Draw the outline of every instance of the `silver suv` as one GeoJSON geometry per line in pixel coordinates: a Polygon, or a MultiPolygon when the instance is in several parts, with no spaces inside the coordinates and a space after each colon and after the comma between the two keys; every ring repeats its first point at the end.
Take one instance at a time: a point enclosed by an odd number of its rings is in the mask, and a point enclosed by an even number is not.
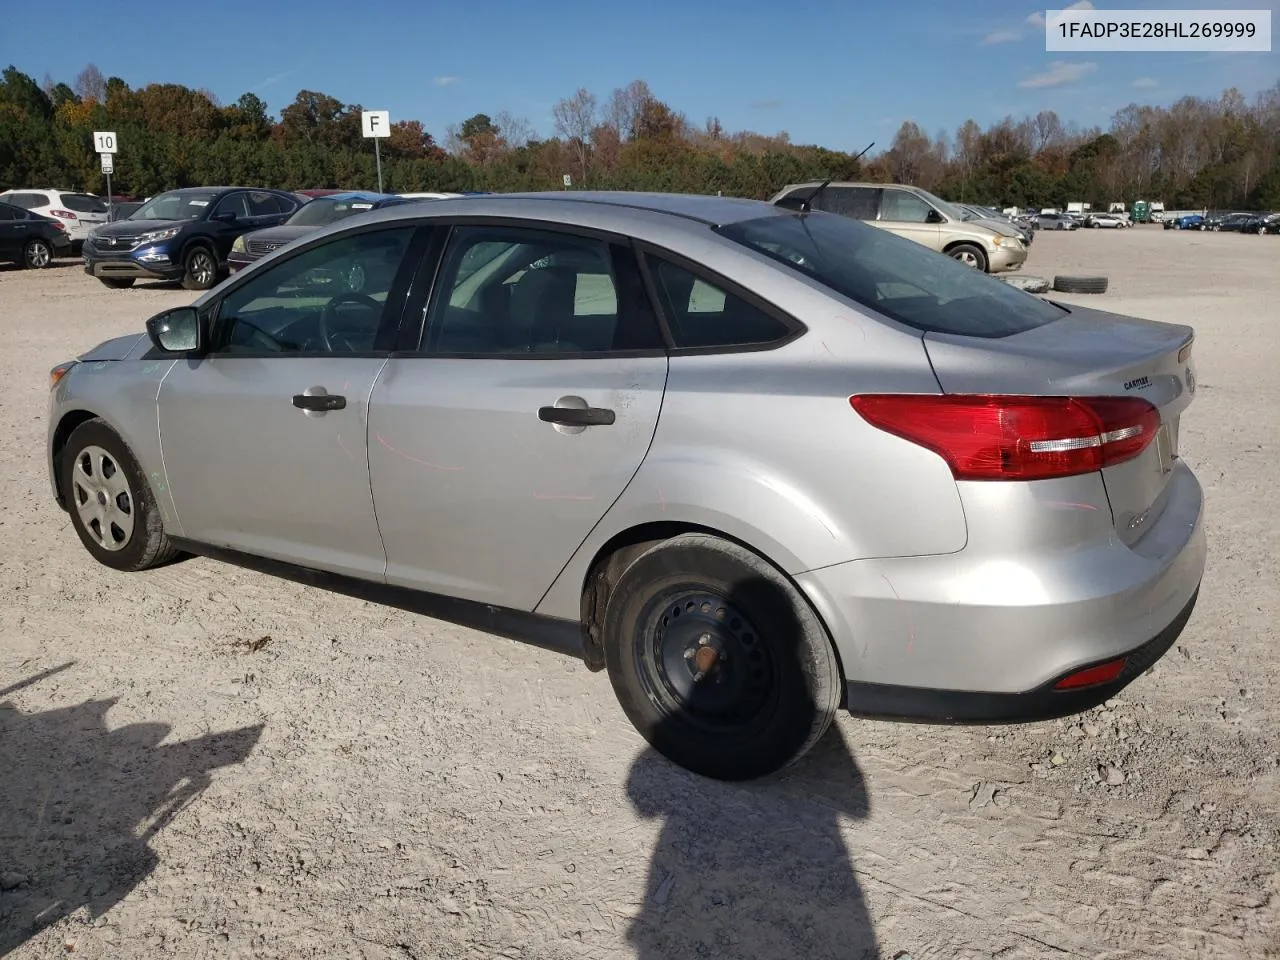
{"type": "Polygon", "coordinates": [[[772,198],[775,203],[785,198],[800,198],[817,191],[810,203],[811,209],[826,211],[868,222],[948,255],[970,266],[988,273],[1005,272],[1020,269],[1027,256],[1027,248],[1014,230],[1005,231],[994,226],[966,220],[964,212],[923,189],[905,185],[847,182],[832,182],[819,190],[820,182],[788,185],[772,198]]]}

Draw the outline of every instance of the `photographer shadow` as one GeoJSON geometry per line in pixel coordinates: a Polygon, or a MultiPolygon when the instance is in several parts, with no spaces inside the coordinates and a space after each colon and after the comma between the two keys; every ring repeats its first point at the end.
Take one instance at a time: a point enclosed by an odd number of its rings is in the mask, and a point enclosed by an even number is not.
{"type": "MultiPolygon", "coordinates": [[[[0,885],[0,957],[8,953],[51,925],[84,907],[96,918],[122,900],[155,869],[159,858],[149,845],[152,838],[209,785],[211,770],[243,762],[259,741],[262,724],[161,746],[170,728],[162,723],[139,723],[108,730],[106,715],[117,700],[112,698],[29,714],[0,700],[0,885]]],[[[0,697],[40,679],[35,677],[0,692],[0,697]]]]}
{"type": "MultiPolygon", "coordinates": [[[[800,760],[776,774],[753,781],[727,782],[700,777],[673,764],[649,748],[632,764],[627,783],[628,797],[641,817],[662,819],[662,828],[650,861],[644,900],[627,936],[642,960],[695,957],[879,960],[881,954],[862,891],[841,832],[842,821],[868,819],[870,809],[865,783],[852,753],[836,723],[800,760]]],[[[774,584],[754,576],[736,585],[727,599],[739,610],[741,598],[773,590],[770,607],[792,609],[774,584]]],[[[791,618],[776,638],[775,654],[799,657],[799,620],[791,618]]]]}

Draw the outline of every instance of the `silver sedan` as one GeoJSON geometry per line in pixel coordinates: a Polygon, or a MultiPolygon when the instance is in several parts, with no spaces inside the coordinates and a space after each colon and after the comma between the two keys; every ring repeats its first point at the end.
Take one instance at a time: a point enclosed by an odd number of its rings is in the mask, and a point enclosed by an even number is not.
{"type": "Polygon", "coordinates": [[[837,215],[744,200],[694,196],[567,192],[458,198],[361,214],[286,245],[197,299],[52,370],[47,453],[54,493],[92,557],[119,570],[136,571],[197,553],[572,652],[609,678],[626,715],[661,753],[706,776],[747,779],[779,770],[808,750],[842,707],[858,715],[942,722],[1011,722],[1060,716],[1090,708],[1137,678],[1170,647],[1192,614],[1205,564],[1201,486],[1179,454],[1179,422],[1195,394],[1191,328],[1118,316],[1032,297],[911,241],[837,215]]]}

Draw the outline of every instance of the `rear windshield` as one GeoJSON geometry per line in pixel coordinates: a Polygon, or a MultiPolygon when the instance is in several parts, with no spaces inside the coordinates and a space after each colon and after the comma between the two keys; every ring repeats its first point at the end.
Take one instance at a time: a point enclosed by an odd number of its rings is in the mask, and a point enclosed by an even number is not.
{"type": "Polygon", "coordinates": [[[63,205],[72,211],[79,213],[85,213],[104,214],[108,212],[107,204],[101,199],[93,195],[65,193],[61,195],[61,201],[63,205]]]}
{"type": "Polygon", "coordinates": [[[290,225],[299,226],[322,226],[353,215],[366,212],[374,208],[374,201],[367,199],[346,199],[336,200],[329,198],[317,198],[301,206],[286,222],[290,225]]]}
{"type": "Polygon", "coordinates": [[[758,251],[857,302],[917,330],[989,338],[1005,337],[1041,326],[1065,315],[1059,308],[915,242],[892,234],[885,229],[837,215],[824,213],[773,215],[714,228],[720,235],[758,251]]]}

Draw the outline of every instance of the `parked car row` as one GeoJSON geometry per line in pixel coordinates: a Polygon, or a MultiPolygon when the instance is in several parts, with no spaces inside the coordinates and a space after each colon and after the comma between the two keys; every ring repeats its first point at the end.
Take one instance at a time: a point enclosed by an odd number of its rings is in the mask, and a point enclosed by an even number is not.
{"type": "Polygon", "coordinates": [[[1237,232],[1261,235],[1270,234],[1280,234],[1280,212],[1229,212],[1208,215],[1196,214],[1187,214],[1165,220],[1164,229],[1171,229],[1225,232],[1237,232]]]}

